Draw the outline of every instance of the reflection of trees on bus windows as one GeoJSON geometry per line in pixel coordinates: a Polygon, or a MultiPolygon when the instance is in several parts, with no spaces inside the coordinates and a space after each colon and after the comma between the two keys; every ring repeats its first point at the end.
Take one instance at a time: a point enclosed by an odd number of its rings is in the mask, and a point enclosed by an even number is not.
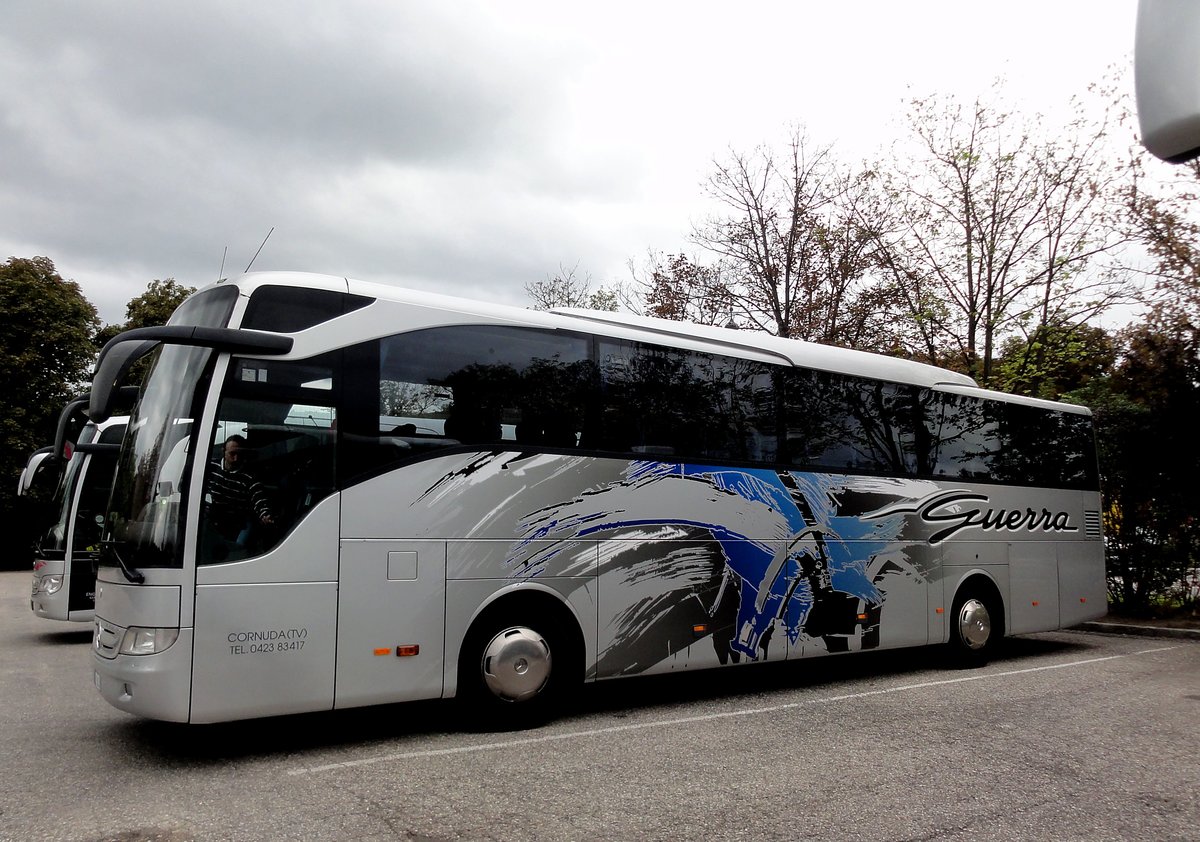
{"type": "Polygon", "coordinates": [[[1046,412],[1026,405],[1008,404],[1002,406],[1003,413],[998,423],[1001,445],[992,463],[992,475],[999,481],[1017,483],[1053,484],[1065,483],[1071,485],[1085,483],[1094,471],[1095,457],[1086,419],[1081,416],[1058,412],[1046,412]]]}
{"type": "Polygon", "coordinates": [[[792,371],[788,391],[788,451],[791,464],[903,475],[914,473],[919,464],[929,464],[927,438],[923,422],[923,406],[917,389],[905,385],[802,369],[792,371]]]}
{"type": "Polygon", "coordinates": [[[823,390],[828,396],[827,406],[841,409],[838,441],[830,443],[834,449],[822,454],[820,463],[833,467],[904,474],[908,471],[905,449],[911,451],[911,435],[902,431],[900,423],[905,418],[897,411],[898,389],[891,384],[854,378],[833,378],[825,376],[823,390]]]}
{"type": "Polygon", "coordinates": [[[1003,405],[968,396],[942,393],[939,400],[930,407],[927,416],[936,475],[966,479],[990,477],[992,460],[999,445],[996,410],[1003,405]]]}
{"type": "Polygon", "coordinates": [[[595,390],[587,338],[565,333],[491,326],[441,328],[388,337],[379,343],[381,416],[381,423],[404,429],[401,434],[436,435],[440,441],[409,441],[416,448],[508,441],[574,448],[583,430],[589,394],[595,390]]]}
{"type": "Polygon", "coordinates": [[[1054,413],[1057,423],[1054,440],[1049,446],[1053,452],[1061,455],[1061,463],[1056,466],[1051,466],[1050,470],[1058,469],[1058,475],[1053,477],[1044,474],[1039,478],[1048,484],[1064,482],[1074,487],[1085,487],[1094,480],[1097,470],[1097,459],[1094,438],[1089,420],[1081,415],[1065,413],[1054,413]]]}
{"type": "Polygon", "coordinates": [[[588,360],[565,362],[557,359],[534,358],[523,372],[515,400],[517,411],[512,416],[516,441],[525,444],[538,444],[554,447],[577,447],[594,421],[589,410],[597,379],[594,365],[588,360]]]}
{"type": "Polygon", "coordinates": [[[912,414],[912,451],[910,464],[912,472],[919,476],[933,476],[937,474],[938,440],[934,433],[932,420],[941,405],[941,395],[928,388],[911,387],[909,406],[912,414]]]}
{"type": "Polygon", "coordinates": [[[520,377],[514,367],[506,363],[492,364],[473,363],[451,373],[440,384],[448,387],[453,397],[445,423],[445,436],[465,443],[497,442],[503,439],[506,410],[520,382],[520,377]]]}
{"type": "Polygon", "coordinates": [[[787,433],[788,451],[792,464],[841,469],[865,469],[867,444],[860,425],[854,415],[848,391],[854,387],[849,379],[819,371],[796,369],[788,376],[787,433]]]}
{"type": "MultiPolygon", "coordinates": [[[[445,390],[431,385],[382,380],[380,384],[380,416],[414,418],[443,417],[448,397],[445,390]]],[[[428,428],[429,434],[434,432],[433,428],[428,428]]]]}
{"type": "Polygon", "coordinates": [[[702,455],[713,410],[711,394],[707,383],[697,376],[690,353],[681,350],[640,346],[634,343],[602,340],[600,346],[602,387],[604,392],[602,421],[604,448],[639,454],[670,456],[702,455]]]}
{"type": "MultiPolygon", "coordinates": [[[[720,355],[567,332],[497,326],[460,326],[405,333],[362,346],[365,368],[379,360],[378,431],[373,449],[352,465],[348,450],[342,457],[350,476],[377,473],[390,464],[448,446],[513,442],[526,447],[576,448],[638,458],[703,458],[817,469],[1028,483],[1095,485],[1089,419],[1020,405],[836,373],[780,366],[720,355]]],[[[375,407],[364,408],[360,425],[374,424],[375,407]]]]}
{"type": "Polygon", "coordinates": [[[761,396],[771,390],[771,377],[761,363],[739,359],[696,354],[695,361],[709,392],[710,416],[704,455],[717,459],[756,461],[772,458],[775,452],[772,420],[774,411],[760,412],[761,396]]]}
{"type": "Polygon", "coordinates": [[[757,436],[754,449],[750,458],[785,465],[794,464],[789,433],[789,418],[790,370],[777,366],[760,366],[760,373],[749,383],[750,416],[753,420],[753,431],[757,436]]]}
{"type": "Polygon", "coordinates": [[[771,375],[763,364],[728,357],[607,340],[600,341],[602,395],[600,449],[648,455],[702,457],[711,459],[744,461],[773,458],[775,451],[771,375]]]}

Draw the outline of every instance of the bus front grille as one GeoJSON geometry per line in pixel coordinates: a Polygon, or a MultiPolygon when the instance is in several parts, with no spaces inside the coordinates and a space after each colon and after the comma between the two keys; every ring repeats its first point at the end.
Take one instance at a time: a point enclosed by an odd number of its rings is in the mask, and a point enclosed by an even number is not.
{"type": "Polygon", "coordinates": [[[118,647],[125,630],[120,627],[96,617],[93,643],[95,652],[101,657],[108,659],[114,659],[118,652],[118,647]]]}

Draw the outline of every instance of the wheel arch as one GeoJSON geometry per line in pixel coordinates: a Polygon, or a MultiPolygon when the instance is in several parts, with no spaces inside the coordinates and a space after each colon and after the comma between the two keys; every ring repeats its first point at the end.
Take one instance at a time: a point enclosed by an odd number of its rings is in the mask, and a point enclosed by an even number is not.
{"type": "Polygon", "coordinates": [[[448,641],[444,666],[445,698],[458,696],[458,677],[464,644],[481,624],[490,623],[498,617],[511,617],[514,621],[531,616],[548,619],[567,635],[569,646],[569,656],[575,664],[581,681],[589,672],[587,640],[578,608],[561,592],[542,583],[523,582],[495,591],[478,603],[463,624],[451,651],[451,646],[448,641]]]}
{"type": "MultiPolygon", "coordinates": [[[[959,578],[948,601],[950,618],[954,616],[954,608],[963,594],[970,593],[982,597],[999,608],[992,622],[999,626],[997,638],[1003,638],[1008,632],[1008,607],[1001,588],[990,572],[978,568],[965,571],[959,578]]],[[[950,640],[950,629],[947,623],[945,639],[950,640]]]]}

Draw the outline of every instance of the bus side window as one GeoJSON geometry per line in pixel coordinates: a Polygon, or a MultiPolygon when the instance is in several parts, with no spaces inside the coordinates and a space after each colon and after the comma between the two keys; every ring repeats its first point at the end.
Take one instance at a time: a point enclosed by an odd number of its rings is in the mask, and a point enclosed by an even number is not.
{"type": "MultiPolygon", "coordinates": [[[[594,367],[589,358],[589,344],[586,338],[566,333],[488,325],[446,327],[395,335],[364,346],[378,368],[380,427],[384,430],[411,423],[417,434],[403,439],[414,449],[408,456],[416,458],[441,447],[490,446],[503,443],[561,448],[575,448],[583,434],[595,388],[594,367]]],[[[377,473],[382,464],[371,467],[377,473]]]]}
{"type": "Polygon", "coordinates": [[[994,406],[978,398],[953,394],[939,394],[940,399],[927,410],[926,417],[933,456],[932,461],[936,476],[966,479],[988,479],[991,475],[991,466],[998,440],[996,415],[998,404],[994,406]]]}

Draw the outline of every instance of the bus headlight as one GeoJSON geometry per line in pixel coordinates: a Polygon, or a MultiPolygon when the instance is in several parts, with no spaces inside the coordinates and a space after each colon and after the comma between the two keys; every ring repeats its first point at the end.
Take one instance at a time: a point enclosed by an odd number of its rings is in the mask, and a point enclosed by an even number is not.
{"type": "Polygon", "coordinates": [[[147,655],[156,654],[167,649],[177,640],[179,633],[179,628],[157,628],[129,627],[124,633],[119,648],[119,653],[127,655],[147,655]]]}
{"type": "Polygon", "coordinates": [[[54,575],[48,575],[40,578],[40,592],[49,595],[56,593],[60,590],[63,582],[63,574],[56,574],[54,575]]]}

